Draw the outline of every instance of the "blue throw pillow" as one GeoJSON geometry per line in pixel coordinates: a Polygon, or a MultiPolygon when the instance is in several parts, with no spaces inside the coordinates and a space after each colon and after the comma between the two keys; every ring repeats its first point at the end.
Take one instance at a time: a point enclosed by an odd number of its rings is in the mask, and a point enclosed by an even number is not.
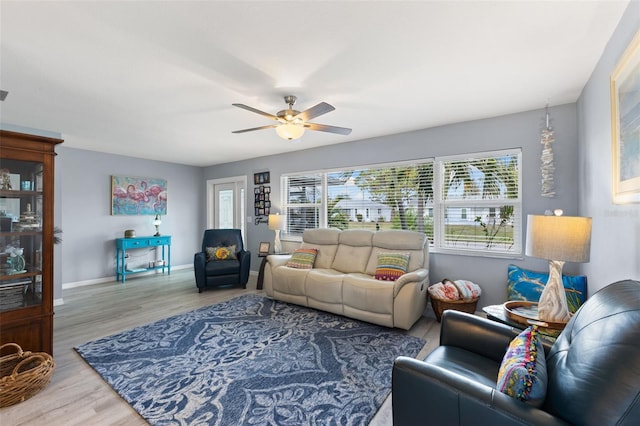
{"type": "Polygon", "coordinates": [[[504,357],[498,374],[497,387],[499,391],[519,400],[537,407],[541,406],[545,399],[548,378],[547,374],[544,348],[539,338],[537,326],[530,326],[512,340],[504,357]]]}
{"type": "MultiPolygon", "coordinates": [[[[548,280],[549,274],[541,272],[526,270],[514,265],[509,265],[508,270],[508,300],[514,300],[538,302],[541,294],[548,280]]],[[[587,291],[587,280],[586,276],[576,276],[562,275],[563,283],[567,300],[568,307],[570,312],[575,313],[580,306],[586,301],[587,291]]]]}

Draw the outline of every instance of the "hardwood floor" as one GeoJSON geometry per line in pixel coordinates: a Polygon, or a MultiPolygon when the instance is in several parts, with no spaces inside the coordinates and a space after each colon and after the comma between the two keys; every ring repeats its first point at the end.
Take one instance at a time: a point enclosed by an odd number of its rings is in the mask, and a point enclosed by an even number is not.
{"type": "MultiPolygon", "coordinates": [[[[63,295],[64,305],[56,307],[54,319],[54,356],[56,367],[51,383],[41,392],[27,401],[0,410],[0,424],[4,426],[28,425],[32,426],[83,425],[147,425],[145,421],[101,379],[99,375],[76,353],[73,347],[86,342],[140,325],[229,299],[243,293],[263,293],[256,289],[256,276],[251,276],[246,290],[238,288],[231,289],[211,290],[200,293],[196,289],[192,270],[178,270],[169,275],[148,275],[128,279],[126,283],[112,282],[65,290],[63,295]]],[[[438,344],[439,326],[432,315],[421,318],[408,333],[426,339],[427,344],[419,356],[424,356],[438,344]]],[[[391,405],[389,397],[372,421],[370,425],[391,425],[391,405]]]]}

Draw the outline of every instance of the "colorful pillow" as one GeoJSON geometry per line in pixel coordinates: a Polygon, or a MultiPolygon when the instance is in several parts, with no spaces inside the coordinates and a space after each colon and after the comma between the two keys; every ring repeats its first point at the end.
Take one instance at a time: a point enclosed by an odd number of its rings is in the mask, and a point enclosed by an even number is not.
{"type": "Polygon", "coordinates": [[[232,245],[230,246],[206,247],[206,251],[207,261],[232,260],[237,260],[236,245],[232,245]]]}
{"type": "Polygon", "coordinates": [[[286,266],[293,268],[300,269],[312,269],[318,252],[318,250],[314,248],[305,248],[301,249],[298,249],[294,251],[286,266]]]}
{"type": "MultiPolygon", "coordinates": [[[[509,265],[508,270],[508,300],[520,300],[525,301],[538,302],[541,294],[548,280],[549,274],[540,272],[532,271],[520,268],[514,265],[509,265]]],[[[562,278],[569,310],[573,313],[586,301],[587,291],[587,280],[586,276],[575,276],[563,275],[562,278]]]]}
{"type": "Polygon", "coordinates": [[[512,340],[504,357],[499,370],[497,384],[497,389],[501,392],[526,403],[537,407],[541,406],[546,396],[547,380],[546,362],[544,348],[539,338],[537,326],[530,326],[512,340]]]}
{"type": "Polygon", "coordinates": [[[378,280],[393,281],[397,280],[401,276],[406,273],[408,266],[410,255],[409,253],[380,253],[378,256],[378,261],[374,277],[378,280]]]}

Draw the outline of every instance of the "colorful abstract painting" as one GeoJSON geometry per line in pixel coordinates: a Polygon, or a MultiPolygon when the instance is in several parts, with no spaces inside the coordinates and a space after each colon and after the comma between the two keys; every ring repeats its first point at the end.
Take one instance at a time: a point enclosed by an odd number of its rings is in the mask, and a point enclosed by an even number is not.
{"type": "Polygon", "coordinates": [[[116,176],[112,176],[111,192],[112,200],[111,215],[156,215],[154,214],[166,215],[167,209],[167,181],[163,179],[138,177],[116,176]]]}

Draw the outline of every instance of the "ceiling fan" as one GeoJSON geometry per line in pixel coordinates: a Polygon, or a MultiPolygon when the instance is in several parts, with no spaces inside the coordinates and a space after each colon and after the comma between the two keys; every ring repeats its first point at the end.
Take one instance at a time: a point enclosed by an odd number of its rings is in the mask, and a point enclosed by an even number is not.
{"type": "Polygon", "coordinates": [[[232,105],[267,117],[278,122],[275,124],[234,131],[231,133],[241,133],[258,130],[271,128],[275,128],[278,135],[284,139],[291,140],[300,138],[304,133],[305,129],[347,135],[351,133],[352,129],[308,122],[310,120],[319,116],[335,110],[333,106],[325,102],[320,103],[302,112],[292,109],[297,97],[290,95],[284,97],[284,101],[288,105],[287,109],[279,111],[276,115],[261,111],[252,107],[242,104],[234,103],[232,105]]]}

